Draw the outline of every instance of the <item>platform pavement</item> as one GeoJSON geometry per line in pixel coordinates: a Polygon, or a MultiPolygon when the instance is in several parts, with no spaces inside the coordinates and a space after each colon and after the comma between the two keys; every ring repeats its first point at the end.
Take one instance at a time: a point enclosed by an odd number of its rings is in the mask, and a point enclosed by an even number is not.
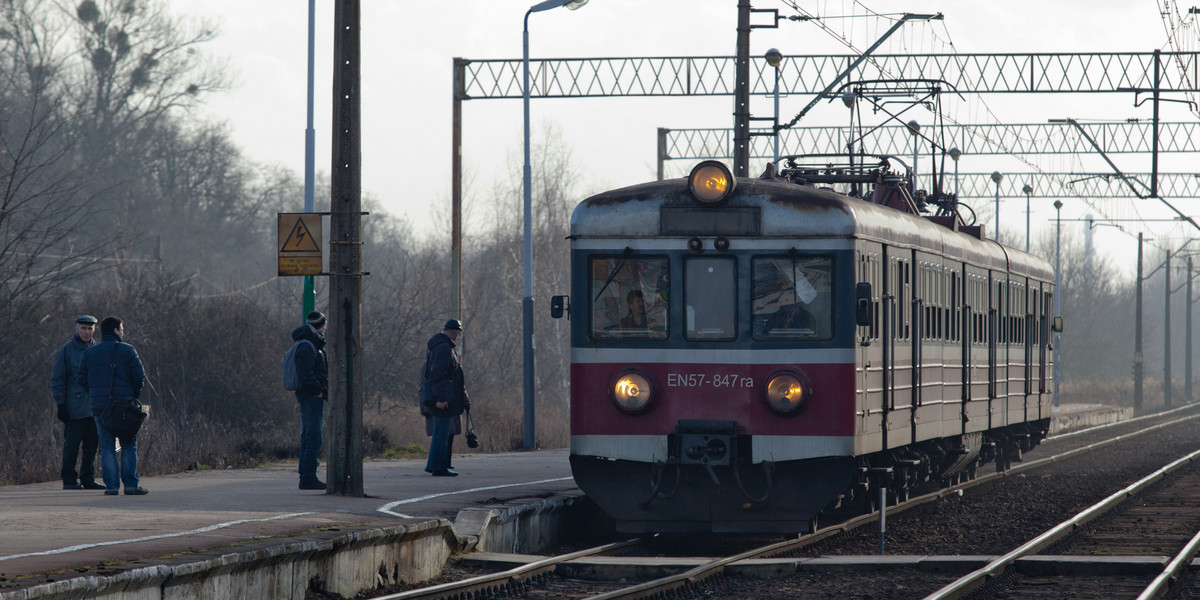
{"type": "MultiPolygon", "coordinates": [[[[365,497],[352,498],[298,489],[294,463],[262,468],[191,472],[143,478],[142,485],[152,492],[147,496],[105,496],[102,491],[62,490],[59,482],[0,487],[0,594],[11,587],[12,581],[38,574],[61,578],[97,565],[192,553],[274,539],[300,540],[308,536],[327,536],[329,531],[412,523],[442,518],[453,521],[462,508],[539,499],[552,494],[579,493],[570,473],[567,449],[499,454],[462,454],[453,458],[462,476],[455,478],[430,477],[424,470],[424,459],[370,461],[363,464],[365,497]]],[[[1055,420],[1073,420],[1087,414],[1091,421],[1114,421],[1129,418],[1123,412],[1098,405],[1067,405],[1055,410],[1055,420]]]]}
{"type": "Polygon", "coordinates": [[[409,523],[441,518],[453,520],[461,508],[576,491],[571,475],[567,449],[499,454],[464,454],[453,457],[460,477],[433,477],[424,472],[425,460],[375,460],[364,463],[364,497],[354,498],[298,489],[295,463],[261,468],[201,471],[142,478],[142,486],[151,491],[146,496],[106,496],[102,491],[62,490],[59,482],[0,487],[0,593],[15,579],[38,574],[72,572],[103,563],[120,562],[194,552],[274,538],[298,539],[330,530],[409,523]]]}

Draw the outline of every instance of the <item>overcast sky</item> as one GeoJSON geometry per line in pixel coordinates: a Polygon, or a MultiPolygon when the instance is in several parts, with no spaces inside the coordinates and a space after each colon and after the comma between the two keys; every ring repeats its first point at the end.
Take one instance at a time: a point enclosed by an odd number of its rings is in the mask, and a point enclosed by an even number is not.
{"type": "MultiPolygon", "coordinates": [[[[534,0],[473,2],[362,0],[362,72],[363,190],[381,199],[388,211],[411,218],[420,230],[432,227],[432,214],[449,212],[452,58],[520,59],[522,19],[534,0]]],[[[251,158],[303,171],[306,94],[307,2],[300,0],[170,0],[173,12],[217,21],[221,34],[206,50],[228,62],[237,87],[209,99],[206,109],[212,118],[230,122],[234,136],[251,158]]],[[[1171,49],[1154,0],[957,1],[863,1],[879,12],[944,13],[944,22],[907,24],[879,53],[1142,52],[1171,49]]],[[[674,56],[732,56],[736,48],[736,0],[593,0],[578,11],[555,9],[530,16],[531,58],[674,56]]],[[[656,128],[732,128],[732,97],[701,98],[533,100],[532,117],[534,141],[549,126],[557,130],[575,159],[585,193],[654,179],[656,128]]],[[[497,180],[520,179],[521,100],[473,100],[464,104],[463,151],[470,194],[485,195],[497,180]]],[[[1134,109],[1131,96],[1113,95],[983,96],[988,108],[1004,122],[1040,122],[1056,117],[1119,119],[1150,116],[1149,103],[1134,109]]],[[[332,2],[320,0],[317,12],[316,143],[318,171],[329,172],[332,2]]],[[[773,46],[786,55],[849,53],[817,24],[788,21],[777,30],[755,29],[750,53],[757,58],[773,46]]],[[[877,19],[829,19],[825,23],[863,49],[891,24],[877,19]]],[[[798,0],[800,7],[824,17],[865,12],[859,3],[798,0]]],[[[996,158],[965,157],[960,166],[965,173],[1028,168],[996,158]]],[[[815,108],[806,125],[845,124],[845,109],[831,105],[815,108]]],[[[1004,228],[1024,229],[1023,200],[1001,210],[1004,228]]],[[[983,110],[974,98],[969,105],[952,106],[953,116],[967,124],[982,119],[983,110]]],[[[810,97],[783,98],[781,112],[786,118],[797,113],[810,97]]],[[[755,116],[771,115],[771,98],[755,97],[750,107],[755,116]]],[[[780,0],[758,0],[755,8],[779,8],[782,16],[796,13],[780,0]]],[[[1164,107],[1166,120],[1195,120],[1177,105],[1164,107]]],[[[1053,217],[1053,208],[1035,209],[1035,230],[1053,217]]],[[[1067,201],[1062,218],[1082,217],[1083,207],[1067,201]]],[[[1149,171],[1149,165],[1126,157],[1125,171],[1149,171]]],[[[676,175],[691,167],[681,162],[670,166],[676,175]]],[[[328,206],[328,199],[318,198],[318,211],[328,206]]],[[[1061,170],[1049,161],[1047,170],[1061,170]]]]}

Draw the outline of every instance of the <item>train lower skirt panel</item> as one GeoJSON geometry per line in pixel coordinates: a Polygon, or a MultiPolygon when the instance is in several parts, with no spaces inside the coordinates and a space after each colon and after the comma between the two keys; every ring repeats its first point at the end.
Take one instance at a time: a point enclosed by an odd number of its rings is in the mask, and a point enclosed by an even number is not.
{"type": "Polygon", "coordinates": [[[618,531],[629,533],[671,532],[754,533],[801,533],[811,531],[815,517],[849,487],[855,471],[855,459],[849,456],[753,465],[683,465],[608,459],[572,454],[570,460],[575,480],[581,489],[616,521],[618,531]]]}

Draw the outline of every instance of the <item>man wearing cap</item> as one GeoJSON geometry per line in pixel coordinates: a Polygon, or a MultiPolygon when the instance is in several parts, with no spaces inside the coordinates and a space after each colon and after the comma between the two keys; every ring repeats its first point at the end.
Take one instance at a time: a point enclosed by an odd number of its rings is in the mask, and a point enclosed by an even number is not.
{"type": "Polygon", "coordinates": [[[463,372],[457,356],[454,351],[455,341],[462,332],[461,321],[451,318],[445,324],[442,332],[435,334],[427,343],[427,357],[424,373],[422,403],[433,416],[433,428],[426,470],[434,476],[458,476],[456,472],[450,470],[449,439],[454,422],[470,405],[466,391],[463,372]]]}
{"type": "Polygon", "coordinates": [[[296,371],[300,379],[300,386],[295,392],[301,415],[301,429],[299,459],[299,490],[324,490],[328,486],[317,478],[316,471],[323,442],[323,416],[324,404],[328,397],[328,367],[325,351],[326,316],[318,311],[312,311],[307,316],[305,324],[293,330],[291,336],[294,341],[306,340],[312,344],[302,343],[296,349],[296,371]]]}
{"type": "Polygon", "coordinates": [[[76,379],[83,353],[95,343],[93,337],[97,319],[90,315],[75,316],[75,335],[59,349],[54,360],[50,385],[57,410],[57,418],[64,423],[64,440],[62,461],[60,473],[65,491],[82,489],[97,490],[105,488],[95,481],[95,462],[98,446],[97,431],[90,407],[88,395],[76,379]],[[76,471],[77,459],[81,467],[76,471]]]}

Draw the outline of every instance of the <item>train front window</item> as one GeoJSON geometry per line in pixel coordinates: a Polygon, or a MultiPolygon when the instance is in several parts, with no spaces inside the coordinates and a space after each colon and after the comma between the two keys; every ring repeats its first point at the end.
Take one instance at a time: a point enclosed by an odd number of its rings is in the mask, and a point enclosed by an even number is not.
{"type": "Polygon", "coordinates": [[[717,258],[688,258],[685,263],[685,287],[684,292],[686,335],[688,340],[730,340],[736,338],[737,308],[737,288],[735,260],[729,257],[717,258]]]}
{"type": "Polygon", "coordinates": [[[825,256],[787,256],[783,257],[758,257],[752,260],[753,290],[751,300],[753,336],[757,340],[826,340],[832,338],[832,258],[825,256]]]}
{"type": "Polygon", "coordinates": [[[669,283],[669,263],[666,257],[619,257],[592,258],[590,262],[590,328],[593,339],[640,339],[661,340],[667,337],[669,283]]]}

